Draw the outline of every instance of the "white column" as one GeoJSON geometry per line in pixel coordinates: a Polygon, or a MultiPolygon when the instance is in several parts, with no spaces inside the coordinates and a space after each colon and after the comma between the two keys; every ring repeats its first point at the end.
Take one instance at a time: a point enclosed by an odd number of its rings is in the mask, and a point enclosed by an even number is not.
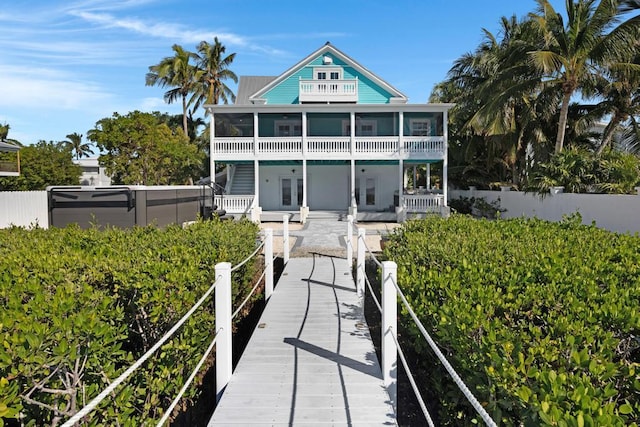
{"type": "Polygon", "coordinates": [[[302,205],[305,209],[306,208],[308,203],[307,198],[307,192],[308,194],[307,187],[308,182],[307,175],[307,160],[303,158],[302,164],[303,186],[303,192],[302,205]]]}
{"type": "Polygon", "coordinates": [[[353,248],[352,244],[353,226],[353,219],[354,219],[352,215],[347,215],[347,225],[346,242],[347,250],[346,248],[347,264],[351,270],[352,267],[353,259],[353,248]]]}
{"type": "Polygon", "coordinates": [[[254,161],[254,199],[252,204],[251,213],[251,218],[253,222],[260,223],[261,211],[259,196],[260,194],[260,181],[259,166],[259,162],[256,158],[254,161]]]}
{"type": "Polygon", "coordinates": [[[398,216],[398,222],[404,222],[404,167],[404,163],[403,159],[399,159],[399,190],[398,205],[396,208],[396,213],[398,216]]]}
{"type": "Polygon", "coordinates": [[[303,159],[306,159],[307,151],[307,114],[306,112],[302,112],[302,151],[303,159]]]}
{"type": "Polygon", "coordinates": [[[259,135],[259,117],[257,112],[254,112],[253,115],[253,134],[254,132],[253,139],[253,145],[254,156],[257,156],[259,153],[258,147],[259,135]]]}
{"type": "MultiPolygon", "coordinates": [[[[356,288],[359,296],[361,297],[364,295],[365,277],[365,244],[366,232],[364,228],[359,228],[358,231],[357,252],[356,279],[356,288]]],[[[364,305],[364,299],[363,302],[364,305]]]]}
{"type": "Polygon", "coordinates": [[[232,321],[231,298],[231,263],[226,262],[222,262],[215,265],[215,274],[217,282],[215,293],[215,329],[218,336],[216,347],[216,401],[219,401],[223,392],[231,378],[232,374],[232,321]]]}
{"type": "Polygon", "coordinates": [[[215,152],[214,148],[215,130],[215,117],[212,109],[208,109],[210,116],[210,178],[212,183],[215,183],[215,163],[214,156],[215,152]]]}
{"type": "Polygon", "coordinates": [[[443,132],[444,140],[443,177],[443,192],[444,206],[448,206],[448,111],[445,110],[443,113],[443,132]]]}
{"type": "Polygon", "coordinates": [[[283,218],[283,261],[286,266],[289,260],[290,251],[289,246],[289,215],[284,213],[283,218]]]}
{"type": "Polygon", "coordinates": [[[355,173],[356,175],[355,166],[355,160],[352,158],[350,161],[350,201],[349,214],[356,218],[357,218],[357,212],[356,191],[355,184],[356,180],[355,173]]]}
{"type": "Polygon", "coordinates": [[[350,115],[350,152],[352,157],[354,156],[355,152],[355,122],[356,124],[355,117],[355,112],[351,110],[350,115]]]}
{"type": "Polygon", "coordinates": [[[274,278],[273,246],[273,229],[267,228],[265,231],[265,244],[264,253],[265,261],[264,259],[265,267],[265,299],[269,299],[273,292],[274,278]]]}
{"type": "Polygon", "coordinates": [[[397,335],[397,292],[394,284],[397,279],[397,264],[392,261],[382,261],[382,335],[381,352],[383,380],[395,412],[397,413],[397,349],[393,335],[397,335]]]}

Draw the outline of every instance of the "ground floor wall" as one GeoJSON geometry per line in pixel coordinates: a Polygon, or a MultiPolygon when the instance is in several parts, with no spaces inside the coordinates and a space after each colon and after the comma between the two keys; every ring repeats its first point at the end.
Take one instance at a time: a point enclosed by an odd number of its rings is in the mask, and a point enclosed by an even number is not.
{"type": "MultiPolygon", "coordinates": [[[[351,204],[351,164],[331,165],[317,165],[309,164],[307,168],[307,198],[306,202],[310,210],[347,210],[351,204]]],[[[296,209],[303,204],[303,170],[302,165],[261,165],[259,171],[259,203],[263,211],[296,209]]],[[[398,165],[388,165],[356,164],[355,172],[358,207],[358,211],[382,211],[393,210],[395,196],[399,190],[400,180],[398,165]]]]}

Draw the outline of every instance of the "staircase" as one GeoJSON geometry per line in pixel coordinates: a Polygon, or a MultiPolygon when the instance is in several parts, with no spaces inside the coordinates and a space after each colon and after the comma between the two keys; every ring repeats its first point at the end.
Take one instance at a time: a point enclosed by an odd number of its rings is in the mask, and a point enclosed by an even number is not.
{"type": "Polygon", "coordinates": [[[235,166],[230,188],[227,194],[234,195],[245,195],[254,194],[254,166],[251,164],[239,164],[235,166]]]}
{"type": "Polygon", "coordinates": [[[308,213],[307,220],[313,220],[334,221],[347,221],[348,211],[313,211],[313,210],[308,213]]]}

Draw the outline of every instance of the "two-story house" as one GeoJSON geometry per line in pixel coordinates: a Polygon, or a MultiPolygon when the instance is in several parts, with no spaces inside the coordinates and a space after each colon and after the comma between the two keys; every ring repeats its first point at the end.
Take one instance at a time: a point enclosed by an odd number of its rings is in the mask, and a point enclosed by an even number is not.
{"type": "Polygon", "coordinates": [[[226,195],[217,201],[230,213],[244,212],[257,222],[271,212],[271,218],[281,217],[283,212],[291,213],[302,222],[313,212],[334,211],[353,214],[358,220],[402,221],[412,213],[440,212],[447,205],[447,113],[453,104],[409,104],[406,96],[328,42],[279,76],[274,77],[258,76],[240,77],[236,102],[232,105],[207,105],[211,120],[210,136],[211,172],[219,162],[227,166],[226,195]],[[414,173],[416,165],[426,165],[427,171],[433,163],[441,165],[441,190],[427,183],[426,188],[407,188],[407,177],[414,173]]]}

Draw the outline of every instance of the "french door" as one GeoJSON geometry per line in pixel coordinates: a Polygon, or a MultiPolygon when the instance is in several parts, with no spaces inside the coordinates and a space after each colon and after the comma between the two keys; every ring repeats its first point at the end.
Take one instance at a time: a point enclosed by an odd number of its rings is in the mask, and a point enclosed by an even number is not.
{"type": "Polygon", "coordinates": [[[303,194],[303,179],[295,177],[280,177],[280,200],[281,208],[285,210],[295,210],[302,206],[303,194]]]}
{"type": "Polygon", "coordinates": [[[359,211],[374,210],[377,208],[377,181],[375,177],[363,175],[364,176],[357,177],[355,181],[355,193],[356,203],[359,211]]]}

